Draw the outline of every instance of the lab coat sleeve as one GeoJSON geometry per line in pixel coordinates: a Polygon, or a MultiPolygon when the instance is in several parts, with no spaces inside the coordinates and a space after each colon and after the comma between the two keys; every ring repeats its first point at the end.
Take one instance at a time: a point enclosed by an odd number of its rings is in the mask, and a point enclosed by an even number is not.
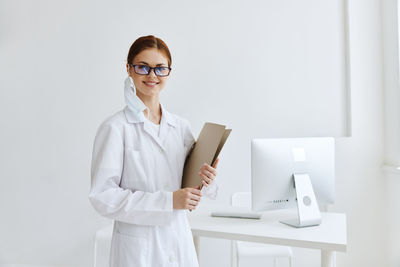
{"type": "MultiPolygon", "coordinates": [[[[190,152],[191,150],[193,145],[195,144],[195,140],[193,135],[191,129],[190,123],[186,120],[184,120],[184,127],[183,125],[184,133],[184,141],[186,152],[186,157],[190,152]]],[[[203,196],[204,196],[211,199],[216,199],[218,191],[218,185],[216,181],[216,179],[214,179],[214,181],[208,186],[207,187],[203,186],[201,190],[203,196]]]]}
{"type": "Polygon", "coordinates": [[[92,205],[98,213],[108,218],[128,223],[143,225],[167,225],[172,221],[173,205],[172,192],[160,191],[152,193],[140,191],[133,191],[129,189],[124,189],[119,186],[123,167],[124,151],[123,131],[119,129],[115,125],[102,123],[97,132],[93,148],[91,174],[91,187],[89,195],[89,199],[92,205]]]}

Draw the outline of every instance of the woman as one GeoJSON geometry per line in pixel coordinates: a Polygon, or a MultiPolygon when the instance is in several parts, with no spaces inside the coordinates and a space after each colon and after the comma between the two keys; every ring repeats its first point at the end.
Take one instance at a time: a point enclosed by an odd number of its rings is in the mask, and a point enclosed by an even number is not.
{"type": "Polygon", "coordinates": [[[199,174],[202,179],[203,189],[195,188],[186,188],[180,189],[184,163],[186,157],[194,142],[188,121],[168,112],[159,102],[159,95],[166,83],[171,70],[171,56],[168,48],[162,40],[153,36],[144,36],[136,40],[131,46],[127,59],[127,71],[129,75],[125,81],[125,95],[126,107],[104,121],[99,127],[94,143],[92,160],[90,201],[95,209],[102,215],[115,220],[111,247],[110,266],[116,267],[145,266],[180,266],[185,267],[198,266],[197,259],[190,228],[185,211],[195,209],[203,195],[215,199],[218,187],[214,181],[218,159],[213,166],[205,164],[199,169],[199,174]]]}

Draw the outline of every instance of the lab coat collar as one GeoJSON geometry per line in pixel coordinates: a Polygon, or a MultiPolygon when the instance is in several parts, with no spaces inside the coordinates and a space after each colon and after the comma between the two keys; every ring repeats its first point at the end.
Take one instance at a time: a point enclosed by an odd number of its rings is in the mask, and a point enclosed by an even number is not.
{"type": "MultiPolygon", "coordinates": [[[[126,105],[127,105],[124,110],[126,117],[128,122],[132,123],[143,122],[145,118],[143,111],[148,108],[137,95],[135,86],[132,79],[129,75],[124,82],[124,94],[126,105]]],[[[176,127],[177,125],[176,119],[160,104],[162,113],[161,121],[165,120],[164,121],[171,126],[176,127]]]]}
{"type": "Polygon", "coordinates": [[[177,122],[175,118],[167,111],[161,103],[160,104],[162,114],[161,121],[164,119],[166,123],[170,125],[171,126],[175,127],[177,126],[177,122]]]}
{"type": "Polygon", "coordinates": [[[140,116],[138,112],[137,114],[127,107],[125,107],[124,111],[128,122],[133,124],[138,123],[143,123],[143,129],[160,147],[162,151],[165,151],[165,146],[166,138],[170,131],[171,127],[176,127],[177,125],[176,119],[160,104],[162,112],[162,116],[161,117],[159,135],[154,135],[153,131],[151,131],[151,122],[143,116],[143,112],[141,112],[142,116],[140,116]]]}
{"type": "Polygon", "coordinates": [[[176,127],[177,125],[176,119],[160,104],[161,111],[161,115],[160,130],[159,135],[154,135],[150,128],[150,120],[145,119],[143,111],[149,109],[136,94],[136,89],[133,82],[132,78],[128,76],[125,80],[125,87],[124,89],[125,101],[127,105],[124,109],[124,111],[126,118],[129,123],[143,123],[143,127],[144,131],[148,133],[160,147],[163,151],[165,148],[164,143],[169,132],[170,128],[169,126],[176,127]]]}
{"type": "MultiPolygon", "coordinates": [[[[129,123],[137,123],[146,121],[144,116],[143,111],[133,110],[126,106],[124,109],[124,111],[126,118],[129,123]]],[[[162,104],[160,104],[162,115],[160,125],[164,122],[171,126],[176,127],[177,125],[176,119],[166,110],[162,104]]]]}

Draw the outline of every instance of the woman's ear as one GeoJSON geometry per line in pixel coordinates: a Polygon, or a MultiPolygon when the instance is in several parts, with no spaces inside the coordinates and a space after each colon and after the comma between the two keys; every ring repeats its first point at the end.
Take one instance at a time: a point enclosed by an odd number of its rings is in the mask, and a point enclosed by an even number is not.
{"type": "Polygon", "coordinates": [[[128,75],[129,73],[130,75],[129,70],[129,64],[127,63],[126,65],[128,75]]]}

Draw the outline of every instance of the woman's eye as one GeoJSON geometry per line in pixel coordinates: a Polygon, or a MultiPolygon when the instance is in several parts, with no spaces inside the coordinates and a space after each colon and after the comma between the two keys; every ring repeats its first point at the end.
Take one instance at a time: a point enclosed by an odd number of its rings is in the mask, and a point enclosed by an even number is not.
{"type": "Polygon", "coordinates": [[[144,65],[139,65],[139,69],[145,71],[146,71],[150,68],[148,66],[144,65]]]}
{"type": "Polygon", "coordinates": [[[156,67],[156,71],[159,73],[164,74],[168,72],[168,68],[166,67],[156,67]]]}

